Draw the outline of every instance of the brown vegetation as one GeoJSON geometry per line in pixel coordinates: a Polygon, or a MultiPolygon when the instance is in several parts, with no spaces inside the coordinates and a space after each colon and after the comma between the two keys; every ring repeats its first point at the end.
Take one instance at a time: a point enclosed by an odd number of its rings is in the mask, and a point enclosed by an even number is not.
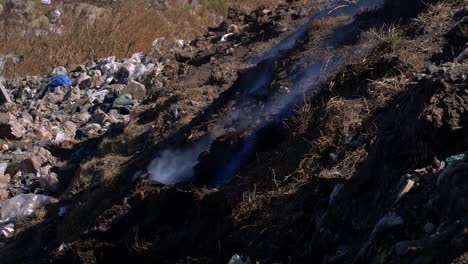
{"type": "MultiPolygon", "coordinates": [[[[26,25],[18,25],[14,26],[7,23],[0,23],[0,54],[14,54],[22,56],[24,60],[16,65],[8,64],[3,75],[11,77],[36,74],[41,75],[48,73],[51,69],[57,66],[70,66],[110,56],[125,57],[137,52],[151,53],[152,49],[152,43],[157,38],[165,38],[165,47],[171,46],[176,39],[190,39],[203,34],[208,26],[214,25],[217,21],[217,16],[225,14],[229,5],[237,4],[246,9],[251,9],[266,4],[281,2],[280,0],[268,1],[246,1],[206,0],[197,5],[176,5],[163,10],[158,10],[147,8],[147,0],[135,0],[131,1],[120,1],[106,5],[106,9],[110,11],[93,20],[81,18],[65,13],[61,19],[60,34],[55,33],[39,36],[25,30],[26,25]]],[[[50,30],[44,26],[41,30],[50,30]]],[[[43,6],[41,11],[47,11],[43,6]]]]}

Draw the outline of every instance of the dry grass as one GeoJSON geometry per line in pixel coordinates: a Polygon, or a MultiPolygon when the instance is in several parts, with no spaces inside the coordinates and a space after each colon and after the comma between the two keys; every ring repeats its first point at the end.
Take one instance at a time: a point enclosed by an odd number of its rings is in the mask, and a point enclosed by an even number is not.
{"type": "Polygon", "coordinates": [[[124,155],[130,155],[134,153],[139,149],[141,144],[138,140],[138,138],[143,132],[141,127],[136,124],[132,123],[125,128],[124,132],[112,138],[104,138],[102,142],[99,145],[99,153],[102,155],[113,153],[118,153],[124,155]]]}
{"type": "MultiPolygon", "coordinates": [[[[238,3],[242,8],[250,9],[262,5],[283,2],[279,0],[246,1],[206,0],[195,6],[185,5],[177,5],[164,10],[147,9],[147,0],[133,0],[131,1],[118,1],[114,3],[108,4],[107,8],[110,12],[99,17],[95,21],[91,21],[68,14],[62,15],[62,34],[51,33],[46,36],[35,36],[31,32],[25,33],[25,26],[13,26],[6,23],[0,23],[0,54],[15,54],[23,56],[24,61],[16,65],[7,64],[4,74],[8,77],[31,75],[35,74],[40,75],[46,74],[54,67],[61,65],[68,67],[89,61],[110,56],[125,57],[137,52],[151,53],[151,44],[157,38],[165,38],[166,45],[172,45],[175,39],[191,39],[204,33],[207,27],[215,24],[217,16],[225,14],[229,5],[238,3]]],[[[46,28],[39,28],[46,31],[46,28]]]]}

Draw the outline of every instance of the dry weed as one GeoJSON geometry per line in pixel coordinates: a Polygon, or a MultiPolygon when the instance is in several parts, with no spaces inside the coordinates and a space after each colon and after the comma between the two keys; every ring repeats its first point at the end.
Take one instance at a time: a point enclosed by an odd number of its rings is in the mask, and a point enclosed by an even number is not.
{"type": "MultiPolygon", "coordinates": [[[[18,25],[14,26],[7,23],[0,23],[0,54],[15,54],[23,56],[23,61],[18,64],[7,63],[4,75],[10,77],[29,75],[45,75],[53,68],[60,65],[69,67],[101,58],[112,56],[123,58],[137,52],[151,53],[152,49],[152,43],[157,38],[165,38],[165,47],[172,46],[175,39],[191,39],[204,33],[207,27],[215,24],[217,16],[225,14],[228,6],[232,4],[239,4],[242,8],[250,9],[263,4],[271,4],[283,1],[279,0],[245,1],[207,0],[201,1],[201,5],[176,5],[163,10],[156,10],[147,8],[148,0],[125,1],[109,2],[106,7],[110,12],[99,17],[94,21],[88,21],[83,18],[78,18],[70,14],[64,14],[61,22],[60,33],[50,33],[46,35],[37,35],[27,31],[25,25],[18,25]]],[[[49,28],[39,28],[43,31],[49,31],[49,28]]]]}

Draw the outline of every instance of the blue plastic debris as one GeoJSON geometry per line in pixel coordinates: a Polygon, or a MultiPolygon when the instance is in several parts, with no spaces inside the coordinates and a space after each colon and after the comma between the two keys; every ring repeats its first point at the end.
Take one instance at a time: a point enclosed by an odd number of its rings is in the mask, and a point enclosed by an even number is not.
{"type": "Polygon", "coordinates": [[[49,83],[49,86],[53,88],[64,85],[65,86],[71,86],[72,84],[68,77],[69,76],[63,75],[59,75],[57,76],[52,78],[49,83]]]}

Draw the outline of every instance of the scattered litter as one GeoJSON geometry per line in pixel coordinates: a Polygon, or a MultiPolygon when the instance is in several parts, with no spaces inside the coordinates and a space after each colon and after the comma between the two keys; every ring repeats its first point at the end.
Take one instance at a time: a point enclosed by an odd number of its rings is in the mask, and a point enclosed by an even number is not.
{"type": "Polygon", "coordinates": [[[466,154],[457,154],[459,155],[454,155],[447,158],[446,161],[448,165],[450,165],[456,162],[464,159],[465,155],[466,154]]]}
{"type": "Polygon", "coordinates": [[[57,18],[58,18],[62,15],[59,9],[56,8],[52,13],[56,19],[57,18]]]}
{"type": "Polygon", "coordinates": [[[124,106],[132,106],[136,104],[137,104],[137,102],[136,100],[132,100],[132,98],[130,95],[126,94],[124,94],[115,99],[113,103],[113,107],[124,106]]]}
{"type": "Polygon", "coordinates": [[[91,103],[95,101],[96,100],[100,101],[100,102],[104,101],[105,97],[109,92],[109,90],[102,90],[91,94],[89,97],[90,98],[89,101],[91,103]]]}
{"type": "Polygon", "coordinates": [[[234,254],[228,263],[229,264],[250,264],[252,263],[250,257],[245,261],[242,260],[241,256],[240,256],[236,254],[235,255],[234,254]]]}
{"type": "Polygon", "coordinates": [[[176,40],[175,43],[175,47],[179,48],[180,49],[184,48],[185,46],[186,45],[184,40],[178,39],[180,40],[176,40]]]}
{"type": "Polygon", "coordinates": [[[60,207],[59,211],[58,216],[63,217],[65,214],[67,210],[67,208],[65,207],[60,207]]]}
{"type": "Polygon", "coordinates": [[[9,150],[9,146],[7,144],[3,144],[2,146],[2,150],[5,151],[9,150]]]}
{"type": "Polygon", "coordinates": [[[59,76],[52,78],[50,82],[49,83],[49,87],[55,88],[56,87],[64,85],[65,86],[72,86],[72,84],[68,77],[65,75],[59,75],[59,76]]]}
{"type": "Polygon", "coordinates": [[[0,202],[0,223],[3,223],[13,221],[13,222],[29,216],[33,214],[37,209],[45,205],[52,203],[55,199],[51,197],[42,195],[30,194],[22,194],[14,197],[8,200],[0,202]]]}
{"type": "Polygon", "coordinates": [[[41,0],[42,5],[43,4],[50,5],[51,4],[51,0],[41,0]]]}
{"type": "Polygon", "coordinates": [[[404,196],[414,187],[415,181],[411,179],[407,179],[406,185],[404,187],[400,192],[397,197],[395,204],[399,202],[403,196],[404,196]]]}
{"type": "Polygon", "coordinates": [[[223,35],[220,41],[222,42],[226,42],[227,41],[229,37],[234,35],[234,33],[228,33],[224,35],[223,35]]]}
{"type": "Polygon", "coordinates": [[[15,230],[15,226],[14,223],[8,223],[0,229],[0,233],[3,237],[7,238],[11,238],[14,234],[15,230]]]}

